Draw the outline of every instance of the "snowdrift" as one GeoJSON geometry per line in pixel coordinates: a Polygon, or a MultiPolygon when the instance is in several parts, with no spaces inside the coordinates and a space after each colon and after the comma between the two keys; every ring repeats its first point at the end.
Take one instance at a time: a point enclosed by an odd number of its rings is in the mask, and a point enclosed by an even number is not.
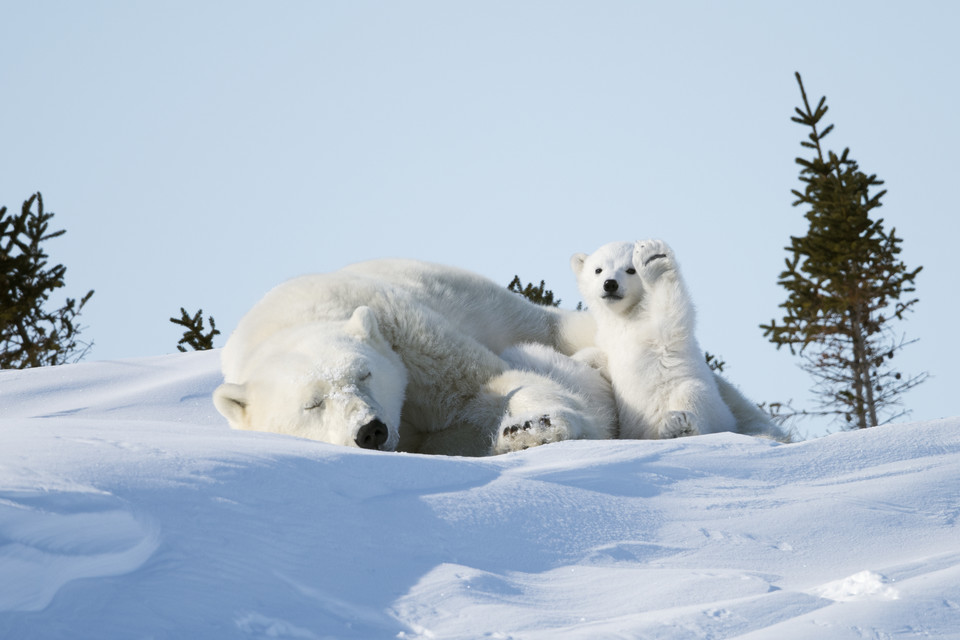
{"type": "Polygon", "coordinates": [[[566,442],[493,458],[474,459],[360,451],[274,435],[231,431],[210,404],[210,393],[219,381],[217,351],[156,358],[0,373],[0,634],[1,638],[531,638],[815,638],[960,637],[960,419],[890,426],[786,445],[730,434],[666,441],[566,442]]]}

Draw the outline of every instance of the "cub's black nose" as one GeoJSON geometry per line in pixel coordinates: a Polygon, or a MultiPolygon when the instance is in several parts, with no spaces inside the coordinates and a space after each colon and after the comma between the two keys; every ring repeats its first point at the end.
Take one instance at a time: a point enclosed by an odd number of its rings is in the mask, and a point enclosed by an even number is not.
{"type": "Polygon", "coordinates": [[[374,419],[360,428],[355,439],[356,444],[362,448],[376,450],[385,443],[388,437],[388,430],[385,424],[378,419],[374,419]]]}
{"type": "Polygon", "coordinates": [[[618,282],[613,279],[609,279],[604,281],[603,286],[603,291],[610,293],[615,292],[618,288],[618,282]]]}

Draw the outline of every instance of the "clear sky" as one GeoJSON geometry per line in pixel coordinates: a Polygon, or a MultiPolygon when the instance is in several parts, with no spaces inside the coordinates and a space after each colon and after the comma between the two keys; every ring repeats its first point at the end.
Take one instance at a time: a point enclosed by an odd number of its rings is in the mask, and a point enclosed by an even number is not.
{"type": "MultiPolygon", "coordinates": [[[[791,207],[805,130],[789,120],[801,98],[793,74],[800,70],[811,98],[828,97],[831,149],[849,148],[864,172],[878,174],[889,191],[879,212],[904,240],[902,257],[909,267],[922,266],[916,312],[897,328],[918,341],[897,359],[905,373],[929,372],[932,378],[903,398],[916,420],[959,415],[956,327],[957,172],[960,2],[626,2],[622,1],[56,2],[4,2],[0,11],[0,203],[14,209],[38,189],[66,235],[47,244],[52,259],[67,266],[67,294],[97,290],[82,316],[92,361],[174,353],[181,331],[166,320],[183,307],[212,315],[225,335],[267,289],[287,278],[375,257],[412,257],[470,268],[499,282],[544,280],[569,308],[580,300],[567,260],[610,241],[660,237],[674,246],[697,304],[701,346],[727,360],[727,376],[755,400],[789,400],[810,407],[809,379],[792,356],[764,340],[758,325],[777,317],[786,294],[777,284],[790,236],[806,232],[802,209],[791,207]]],[[[799,424],[808,436],[839,428],[822,419],[799,424]]]]}

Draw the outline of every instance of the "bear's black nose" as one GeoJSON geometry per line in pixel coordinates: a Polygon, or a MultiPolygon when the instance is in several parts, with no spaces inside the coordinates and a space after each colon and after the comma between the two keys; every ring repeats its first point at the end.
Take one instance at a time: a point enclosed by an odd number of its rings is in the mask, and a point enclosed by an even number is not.
{"type": "Polygon", "coordinates": [[[376,450],[385,443],[388,437],[388,430],[385,424],[378,419],[374,419],[360,428],[355,439],[356,444],[362,448],[376,450]]]}
{"type": "Polygon", "coordinates": [[[613,279],[607,279],[603,284],[603,289],[605,292],[612,293],[618,289],[618,282],[613,279]]]}

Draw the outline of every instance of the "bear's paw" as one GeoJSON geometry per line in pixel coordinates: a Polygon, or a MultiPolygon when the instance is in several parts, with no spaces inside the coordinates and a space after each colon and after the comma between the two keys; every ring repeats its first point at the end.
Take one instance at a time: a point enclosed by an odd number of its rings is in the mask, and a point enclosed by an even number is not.
{"type": "Polygon", "coordinates": [[[670,411],[666,419],[659,429],[659,435],[660,439],[668,439],[698,435],[701,433],[696,415],[688,411],[670,411]]]}
{"type": "Polygon", "coordinates": [[[494,447],[493,453],[497,454],[528,449],[528,448],[567,439],[569,430],[561,419],[547,415],[521,417],[513,416],[507,416],[501,426],[494,447]]]}
{"type": "Polygon", "coordinates": [[[656,277],[674,266],[672,251],[666,243],[660,240],[644,240],[636,243],[634,251],[634,266],[647,278],[656,277]]]}

